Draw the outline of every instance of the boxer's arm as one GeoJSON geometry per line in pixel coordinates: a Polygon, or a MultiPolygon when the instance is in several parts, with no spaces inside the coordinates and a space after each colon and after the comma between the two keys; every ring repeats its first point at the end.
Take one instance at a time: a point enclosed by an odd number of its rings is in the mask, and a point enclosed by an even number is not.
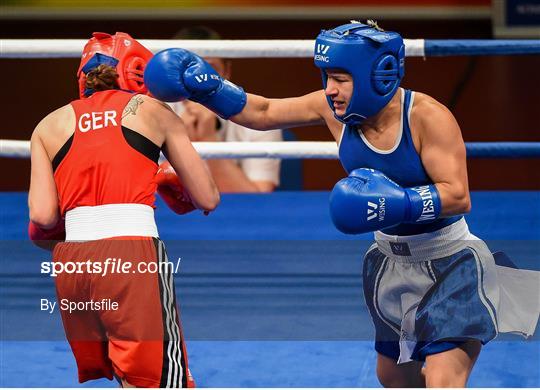
{"type": "Polygon", "coordinates": [[[48,123],[47,117],[36,127],[31,138],[31,175],[28,202],[30,220],[38,227],[44,229],[52,228],[57,225],[60,217],[58,206],[58,197],[53,175],[52,165],[41,139],[41,135],[47,129],[48,123]]]}
{"type": "Polygon", "coordinates": [[[171,102],[189,99],[202,104],[222,117],[254,129],[259,130],[307,125],[323,124],[325,120],[321,107],[326,106],[326,114],[331,111],[326,102],[326,98],[322,90],[298,98],[276,99],[268,99],[261,96],[253,95],[247,96],[243,89],[224,79],[203,59],[194,53],[180,48],[173,48],[163,50],[155,54],[146,67],[144,74],[145,83],[152,95],[163,101],[171,102]]]}
{"type": "Polygon", "coordinates": [[[421,101],[416,105],[411,114],[411,123],[413,127],[419,129],[420,143],[420,157],[428,175],[435,184],[440,195],[442,207],[442,216],[447,216],[468,213],[471,207],[466,164],[466,150],[459,126],[451,112],[441,104],[426,95],[421,95],[421,101]]]}
{"type": "Polygon", "coordinates": [[[246,127],[259,130],[266,130],[280,128],[287,128],[311,125],[321,125],[325,124],[325,120],[331,112],[325,97],[324,91],[320,90],[299,97],[278,99],[270,99],[265,97],[252,94],[247,94],[247,103],[243,110],[238,114],[229,119],[234,122],[246,127]]]}
{"type": "Polygon", "coordinates": [[[215,183],[206,165],[193,147],[188,136],[187,131],[182,120],[171,110],[162,103],[158,102],[157,100],[151,99],[152,108],[154,113],[153,118],[156,122],[157,127],[164,132],[165,136],[163,147],[163,151],[169,161],[181,180],[195,206],[201,210],[210,211],[214,210],[219,203],[220,197],[215,183]]]}

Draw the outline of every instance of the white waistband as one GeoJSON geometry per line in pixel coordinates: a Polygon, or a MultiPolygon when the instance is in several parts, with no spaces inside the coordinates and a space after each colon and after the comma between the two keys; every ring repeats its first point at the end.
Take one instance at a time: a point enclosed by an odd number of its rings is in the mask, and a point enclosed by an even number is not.
{"type": "Polygon", "coordinates": [[[465,218],[462,218],[454,223],[436,231],[422,234],[407,236],[397,236],[385,234],[379,231],[375,232],[375,239],[379,250],[384,254],[393,260],[405,262],[418,262],[441,258],[451,255],[470,245],[469,241],[478,239],[470,234],[465,218]]]}
{"type": "Polygon", "coordinates": [[[147,205],[137,204],[106,204],[108,205],[78,207],[67,212],[65,217],[66,235],[66,241],[82,241],[95,240],[114,237],[129,236],[158,237],[157,227],[154,218],[154,212],[153,208],[147,205]]]}

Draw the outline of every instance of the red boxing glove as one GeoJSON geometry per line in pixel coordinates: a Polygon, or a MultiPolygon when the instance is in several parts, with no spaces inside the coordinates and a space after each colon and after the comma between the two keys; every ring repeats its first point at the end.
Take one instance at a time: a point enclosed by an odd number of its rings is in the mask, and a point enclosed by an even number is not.
{"type": "Polygon", "coordinates": [[[66,236],[64,219],[60,218],[57,224],[53,228],[49,229],[43,229],[39,227],[31,221],[29,222],[28,229],[28,234],[31,241],[37,246],[43,249],[49,250],[53,249],[57,242],[64,241],[66,236]]]}
{"type": "Polygon", "coordinates": [[[156,190],[171,210],[178,214],[186,214],[196,209],[174,170],[169,162],[165,162],[160,165],[157,173],[155,179],[158,186],[156,190]]]}

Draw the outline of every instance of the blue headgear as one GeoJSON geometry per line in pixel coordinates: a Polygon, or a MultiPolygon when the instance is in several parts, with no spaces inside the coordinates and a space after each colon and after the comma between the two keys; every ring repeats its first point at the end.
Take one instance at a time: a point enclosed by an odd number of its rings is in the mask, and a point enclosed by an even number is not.
{"type": "MultiPolygon", "coordinates": [[[[340,116],[334,115],[340,121],[346,124],[356,125],[361,123],[364,119],[376,114],[389,102],[396,92],[404,73],[404,61],[405,49],[402,38],[398,33],[381,31],[368,25],[357,23],[353,23],[340,26],[331,30],[322,30],[316,39],[314,57],[315,65],[321,69],[323,86],[326,90],[327,78],[326,69],[337,69],[344,70],[352,76],[353,82],[353,93],[344,115],[340,116]]],[[[334,112],[334,108],[331,98],[326,96],[330,107],[334,112]]]]}

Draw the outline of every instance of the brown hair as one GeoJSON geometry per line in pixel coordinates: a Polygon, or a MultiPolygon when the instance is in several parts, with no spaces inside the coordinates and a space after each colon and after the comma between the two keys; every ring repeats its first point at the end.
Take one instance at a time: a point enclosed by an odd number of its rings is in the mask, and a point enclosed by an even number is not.
{"type": "Polygon", "coordinates": [[[118,80],[119,76],[115,68],[105,64],[101,64],[86,74],[85,88],[90,89],[94,91],[101,91],[113,89],[119,89],[118,80]]]}

